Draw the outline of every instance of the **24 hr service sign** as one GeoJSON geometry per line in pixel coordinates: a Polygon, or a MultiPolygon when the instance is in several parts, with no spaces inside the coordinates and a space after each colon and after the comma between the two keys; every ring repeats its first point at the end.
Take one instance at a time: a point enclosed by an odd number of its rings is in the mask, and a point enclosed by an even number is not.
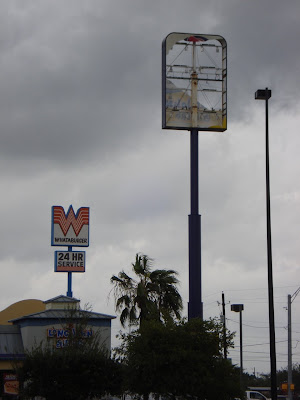
{"type": "Polygon", "coordinates": [[[85,272],[85,251],[55,251],[54,258],[54,268],[55,272],[85,272]]]}
{"type": "Polygon", "coordinates": [[[78,209],[75,215],[72,205],[69,208],[67,213],[65,213],[64,208],[60,206],[52,206],[52,221],[51,244],[53,246],[66,246],[89,247],[89,207],[82,207],[78,209]]]}

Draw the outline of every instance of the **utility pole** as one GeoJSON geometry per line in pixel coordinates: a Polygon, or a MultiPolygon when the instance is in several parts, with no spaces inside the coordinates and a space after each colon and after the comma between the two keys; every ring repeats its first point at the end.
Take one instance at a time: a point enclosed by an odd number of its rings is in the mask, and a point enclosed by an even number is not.
{"type": "Polygon", "coordinates": [[[288,295],[288,399],[291,400],[292,400],[291,386],[292,380],[292,344],[291,325],[291,295],[288,295]]]}
{"type": "Polygon", "coordinates": [[[223,320],[223,331],[224,349],[224,358],[227,359],[227,350],[226,333],[226,325],[225,308],[225,299],[224,292],[222,292],[222,302],[223,320]]]}
{"type": "Polygon", "coordinates": [[[288,295],[288,309],[287,307],[288,313],[288,400],[292,400],[292,393],[291,389],[292,379],[292,342],[291,321],[291,305],[294,300],[300,291],[300,286],[293,295],[288,295]]]}

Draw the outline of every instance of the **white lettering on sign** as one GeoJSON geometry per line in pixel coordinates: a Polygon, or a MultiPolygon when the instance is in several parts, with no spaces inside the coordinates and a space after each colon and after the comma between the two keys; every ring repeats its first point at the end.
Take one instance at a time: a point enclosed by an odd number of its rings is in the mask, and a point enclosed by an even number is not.
{"type": "MultiPolygon", "coordinates": [[[[54,328],[48,328],[47,331],[47,337],[50,339],[54,339],[54,346],[58,349],[68,346],[69,342],[69,339],[70,335],[76,336],[76,332],[75,328],[72,328],[72,330],[61,328],[56,328],[52,327],[54,328]]],[[[90,329],[85,329],[81,331],[79,336],[81,340],[90,338],[93,336],[93,332],[92,328],[88,328],[90,329]]],[[[80,340],[79,344],[82,341],[80,340]]]]}

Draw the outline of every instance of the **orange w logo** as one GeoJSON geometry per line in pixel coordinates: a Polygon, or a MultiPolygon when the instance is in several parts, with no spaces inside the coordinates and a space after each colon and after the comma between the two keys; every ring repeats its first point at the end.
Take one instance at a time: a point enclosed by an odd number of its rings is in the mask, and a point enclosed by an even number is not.
{"type": "Polygon", "coordinates": [[[71,225],[72,226],[77,237],[80,232],[84,224],[85,225],[89,225],[89,207],[82,207],[78,210],[76,216],[72,206],[69,207],[67,214],[65,214],[63,207],[59,206],[53,206],[53,224],[59,224],[60,227],[65,237],[71,225]]]}

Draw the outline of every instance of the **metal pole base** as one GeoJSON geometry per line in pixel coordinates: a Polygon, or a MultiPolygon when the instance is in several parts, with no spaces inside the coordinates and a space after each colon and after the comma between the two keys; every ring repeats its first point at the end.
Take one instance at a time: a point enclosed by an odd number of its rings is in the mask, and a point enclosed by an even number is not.
{"type": "Polygon", "coordinates": [[[201,216],[192,214],[189,217],[189,292],[188,315],[188,319],[197,318],[203,319],[203,304],[201,300],[201,216]]]}

